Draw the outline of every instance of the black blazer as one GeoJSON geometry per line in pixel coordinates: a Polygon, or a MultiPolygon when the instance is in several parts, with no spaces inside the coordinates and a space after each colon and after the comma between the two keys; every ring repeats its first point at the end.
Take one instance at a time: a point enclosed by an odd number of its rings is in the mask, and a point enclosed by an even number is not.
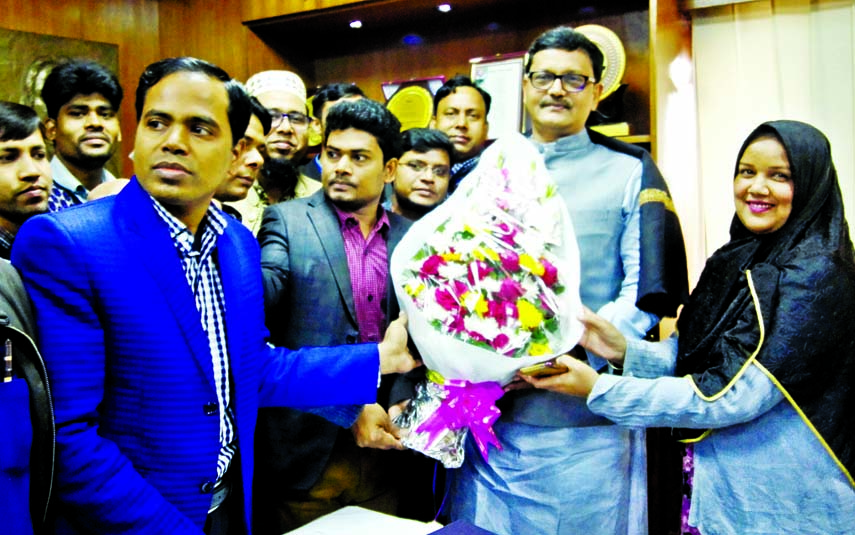
{"type": "MultiPolygon", "coordinates": [[[[261,247],[267,325],[274,345],[296,348],[308,346],[326,346],[358,343],[359,335],[349,271],[339,221],[333,208],[321,190],[309,197],[276,204],[266,209],[258,236],[261,247]]],[[[330,407],[309,413],[291,409],[265,409],[261,411],[256,435],[257,473],[259,485],[266,479],[280,491],[304,491],[313,486],[326,466],[341,427],[351,425],[362,406],[330,407]]],[[[385,376],[377,400],[384,407],[411,396],[410,383],[407,379],[385,376]]],[[[390,226],[387,236],[388,257],[411,224],[409,220],[388,212],[390,226]]],[[[388,322],[395,319],[400,311],[389,277],[384,306],[388,322]]]]}

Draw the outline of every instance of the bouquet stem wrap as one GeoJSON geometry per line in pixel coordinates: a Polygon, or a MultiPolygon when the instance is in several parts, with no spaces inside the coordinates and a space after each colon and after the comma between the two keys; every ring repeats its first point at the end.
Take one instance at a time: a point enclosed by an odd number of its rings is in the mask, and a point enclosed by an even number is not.
{"type": "Polygon", "coordinates": [[[414,223],[393,252],[390,271],[401,310],[408,314],[410,335],[428,369],[442,376],[445,387],[429,382],[416,395],[404,420],[411,431],[404,444],[443,461],[449,467],[462,461],[462,442],[469,428],[486,458],[489,443],[499,445],[491,426],[499,415],[494,403],[502,394],[501,386],[511,381],[517,370],[570,351],[581,338],[578,247],[568,211],[537,149],[519,134],[500,139],[482,153],[479,163],[445,202],[414,223]]]}
{"type": "Polygon", "coordinates": [[[505,393],[498,382],[471,383],[464,380],[449,380],[439,387],[444,390],[444,398],[437,409],[415,429],[416,433],[426,433],[428,447],[433,447],[444,430],[455,431],[468,428],[484,459],[488,460],[488,446],[491,444],[501,450],[502,448],[493,430],[492,426],[501,414],[495,403],[505,393]]]}

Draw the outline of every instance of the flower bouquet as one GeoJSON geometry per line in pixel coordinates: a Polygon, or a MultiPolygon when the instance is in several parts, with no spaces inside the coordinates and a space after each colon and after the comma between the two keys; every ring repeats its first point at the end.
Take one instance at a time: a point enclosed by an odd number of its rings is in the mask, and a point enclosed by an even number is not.
{"type": "Polygon", "coordinates": [[[489,443],[499,446],[491,427],[500,414],[494,404],[517,370],[567,352],[578,343],[583,328],[576,318],[580,310],[578,249],[568,212],[536,148],[520,134],[499,139],[482,154],[478,165],[460,184],[454,195],[413,225],[392,254],[391,272],[399,303],[409,318],[409,332],[429,370],[429,379],[397,423],[411,430],[404,443],[454,467],[462,464],[462,444],[468,428],[486,458],[489,443]]]}

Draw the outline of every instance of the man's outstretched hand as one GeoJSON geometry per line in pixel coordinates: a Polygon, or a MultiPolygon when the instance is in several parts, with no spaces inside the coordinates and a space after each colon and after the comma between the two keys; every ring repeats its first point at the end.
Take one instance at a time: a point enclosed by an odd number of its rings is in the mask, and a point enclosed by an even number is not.
{"type": "Polygon", "coordinates": [[[398,318],[389,324],[387,328],[383,339],[378,345],[378,349],[380,356],[380,366],[381,374],[396,373],[405,373],[423,364],[412,357],[407,346],[408,340],[408,336],[406,328],[407,324],[407,317],[405,313],[401,312],[398,318]]]}
{"type": "Polygon", "coordinates": [[[380,449],[406,449],[401,442],[401,430],[393,424],[387,412],[378,404],[365,405],[361,414],[351,428],[356,442],[359,446],[380,449]]]}

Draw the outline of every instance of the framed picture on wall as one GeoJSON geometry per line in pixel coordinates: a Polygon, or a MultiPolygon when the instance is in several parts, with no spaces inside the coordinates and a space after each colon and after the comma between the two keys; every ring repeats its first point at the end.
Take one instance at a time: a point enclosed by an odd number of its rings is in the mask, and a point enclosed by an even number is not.
{"type": "Polygon", "coordinates": [[[489,139],[495,139],[503,135],[522,132],[523,125],[522,89],[524,66],[524,52],[517,52],[486,57],[470,58],[471,70],[470,77],[474,82],[490,94],[492,101],[490,111],[488,115],[489,127],[489,139]]]}
{"type": "Polygon", "coordinates": [[[434,76],[425,78],[419,78],[399,81],[383,82],[381,86],[387,107],[402,123],[402,131],[412,128],[424,128],[428,126],[433,113],[433,96],[445,81],[445,76],[434,76]]]}

